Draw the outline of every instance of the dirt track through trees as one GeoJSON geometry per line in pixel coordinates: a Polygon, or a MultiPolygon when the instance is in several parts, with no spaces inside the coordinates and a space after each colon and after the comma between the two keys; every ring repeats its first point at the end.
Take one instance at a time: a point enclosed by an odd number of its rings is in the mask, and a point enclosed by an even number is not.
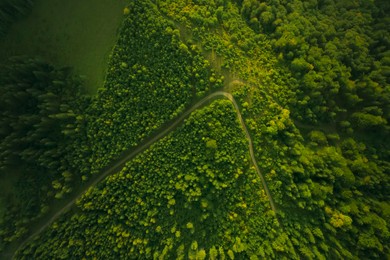
{"type": "Polygon", "coordinates": [[[130,150],[125,153],[111,165],[103,170],[98,176],[91,181],[82,189],[72,196],[71,200],[54,213],[47,216],[42,220],[31,230],[31,234],[18,245],[11,246],[11,252],[6,252],[3,256],[7,259],[14,259],[18,250],[22,249],[25,245],[36,237],[57,219],[61,215],[74,206],[77,200],[81,198],[86,191],[94,186],[110,175],[120,172],[126,163],[145,150],[153,144],[171,132],[193,112],[201,107],[214,98],[223,97],[227,98],[233,105],[240,123],[245,133],[248,143],[248,147],[251,159],[257,173],[261,180],[263,188],[269,200],[272,209],[276,214],[276,208],[264,177],[259,168],[254,153],[253,142],[240,111],[237,103],[233,96],[229,93],[224,91],[217,91],[208,95],[196,103],[168,125],[146,140],[136,147],[130,150]]]}

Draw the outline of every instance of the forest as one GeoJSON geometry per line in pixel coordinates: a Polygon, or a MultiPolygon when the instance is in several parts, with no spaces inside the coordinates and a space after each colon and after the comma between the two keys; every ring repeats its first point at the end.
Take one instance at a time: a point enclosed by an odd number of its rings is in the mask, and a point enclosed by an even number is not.
{"type": "MultiPolygon", "coordinates": [[[[71,67],[50,63],[39,57],[10,57],[0,63],[0,259],[362,259],[386,259],[390,257],[390,176],[390,76],[390,5],[389,1],[331,0],[290,1],[280,0],[145,0],[128,2],[109,60],[104,82],[95,95],[87,94],[82,75],[78,75],[71,67]]],[[[18,20],[23,19],[34,7],[34,0],[7,0],[0,3],[0,42],[18,20]]]]}

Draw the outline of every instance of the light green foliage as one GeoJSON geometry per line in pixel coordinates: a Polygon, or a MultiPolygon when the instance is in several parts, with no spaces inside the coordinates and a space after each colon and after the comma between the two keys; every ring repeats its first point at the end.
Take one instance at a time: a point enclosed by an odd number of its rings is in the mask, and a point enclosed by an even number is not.
{"type": "Polygon", "coordinates": [[[208,148],[217,149],[217,144],[216,140],[211,139],[206,142],[206,147],[208,148]]]}
{"type": "MultiPolygon", "coordinates": [[[[388,18],[382,10],[388,8],[388,4],[380,3],[355,3],[350,6],[350,1],[328,1],[322,4],[316,1],[306,2],[296,1],[286,4],[281,2],[267,1],[261,3],[257,1],[243,0],[241,14],[249,21],[249,25],[257,31],[266,34],[272,39],[275,47],[283,61],[289,65],[299,85],[296,86],[297,97],[300,101],[306,96],[310,97],[307,102],[301,103],[302,109],[297,111],[299,115],[304,117],[306,121],[331,120],[345,108],[350,108],[360,102],[359,109],[379,103],[388,110],[389,91],[386,87],[386,72],[382,69],[385,65],[383,58],[388,56],[387,48],[382,40],[384,35],[388,35],[388,31],[379,30],[382,36],[371,32],[380,28],[380,24],[388,18]],[[272,23],[267,19],[260,19],[264,16],[278,18],[272,23]],[[341,28],[345,28],[346,34],[337,33],[341,28]],[[340,98],[345,102],[334,102],[340,98]],[[309,109],[315,113],[310,113],[309,109]]],[[[375,120],[377,124],[382,124],[383,120],[375,120]]]]}
{"type": "Polygon", "coordinates": [[[164,18],[150,1],[144,1],[130,4],[119,34],[118,41],[112,53],[104,88],[99,89],[97,97],[89,107],[88,124],[88,133],[91,149],[92,174],[96,172],[105,166],[122,152],[136,145],[153,133],[166,122],[178,116],[196,96],[202,96],[211,89],[220,86],[216,83],[210,84],[207,80],[212,73],[211,68],[197,50],[189,51],[185,43],[181,40],[180,33],[169,20],[164,18]]]}
{"type": "MultiPolygon", "coordinates": [[[[28,252],[37,252],[44,248],[52,248],[58,241],[55,232],[61,232],[68,240],[83,241],[81,245],[74,245],[73,256],[89,255],[121,258],[125,256],[142,257],[148,258],[155,254],[164,255],[169,258],[187,251],[189,259],[203,259],[208,253],[216,255],[216,247],[227,252],[228,257],[232,258],[233,254],[237,257],[256,253],[266,238],[268,230],[277,228],[272,220],[263,217],[268,210],[268,202],[261,189],[258,177],[250,167],[247,141],[238,121],[235,111],[230,101],[223,99],[214,102],[210,105],[193,113],[180,128],[155,144],[148,150],[127,164],[121,173],[112,176],[87,193],[79,203],[81,212],[73,215],[50,228],[41,238],[42,243],[32,244],[30,249],[25,250],[25,258],[34,257],[28,252]],[[203,141],[206,137],[218,142],[218,150],[207,150],[203,141]],[[169,203],[174,198],[175,204],[169,203]],[[95,236],[98,231],[100,236],[95,236]]],[[[52,258],[58,257],[59,250],[45,250],[45,256],[52,258]]]]}
{"type": "Polygon", "coordinates": [[[309,134],[310,141],[311,141],[319,145],[327,145],[327,139],[324,133],[320,131],[311,131],[309,134]]]}
{"type": "MultiPolygon", "coordinates": [[[[388,197],[385,188],[390,178],[383,173],[389,170],[389,138],[388,115],[383,111],[389,111],[389,93],[383,57],[388,57],[388,45],[384,43],[381,37],[390,33],[381,29],[388,16],[389,4],[384,2],[328,1],[261,1],[238,1],[242,15],[255,31],[270,38],[282,67],[274,69],[281,71],[282,81],[293,90],[289,99],[275,99],[277,104],[267,96],[260,98],[261,90],[249,99],[246,90],[241,90],[242,102],[247,102],[245,113],[250,128],[253,132],[257,156],[263,162],[260,166],[264,172],[269,172],[268,182],[275,201],[284,213],[283,222],[287,225],[286,229],[297,253],[307,258],[382,258],[389,254],[389,248],[382,245],[387,243],[389,236],[376,232],[375,218],[364,218],[388,197]],[[294,122],[281,127],[275,117],[283,109],[288,109],[294,122]],[[367,242],[367,247],[355,243],[360,239],[367,242]],[[372,234],[372,239],[366,241],[367,234],[372,234]],[[346,34],[338,33],[343,27],[346,34]],[[372,31],[380,30],[382,36],[372,31]],[[324,241],[320,243],[316,237],[324,241]]],[[[385,214],[380,211],[378,218],[376,223],[384,223],[385,214]]],[[[380,224],[386,234],[389,226],[380,224]]]]}

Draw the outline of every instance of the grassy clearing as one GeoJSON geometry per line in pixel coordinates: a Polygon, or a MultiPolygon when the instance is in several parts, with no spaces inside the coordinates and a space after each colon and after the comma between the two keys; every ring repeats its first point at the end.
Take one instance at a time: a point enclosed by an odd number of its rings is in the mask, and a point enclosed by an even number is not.
{"type": "Polygon", "coordinates": [[[30,15],[13,25],[8,33],[0,42],[0,59],[4,60],[10,56],[21,55],[39,56],[51,63],[61,66],[69,66],[74,67],[76,73],[86,76],[85,82],[87,90],[90,94],[94,94],[99,87],[102,87],[108,62],[109,55],[116,39],[117,34],[117,30],[123,18],[123,8],[126,6],[127,0],[85,0],[81,1],[75,0],[62,1],[58,0],[37,0],[35,5],[30,15]]]}

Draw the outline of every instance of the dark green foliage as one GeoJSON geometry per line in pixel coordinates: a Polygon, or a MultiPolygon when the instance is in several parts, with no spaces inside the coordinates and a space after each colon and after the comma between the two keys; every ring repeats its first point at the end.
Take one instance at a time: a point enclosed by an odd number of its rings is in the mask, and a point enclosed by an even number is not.
{"type": "Polygon", "coordinates": [[[389,234],[387,216],[379,205],[387,204],[389,193],[385,187],[389,185],[388,169],[389,161],[389,80],[387,67],[389,50],[389,29],[383,25],[389,19],[383,10],[388,10],[389,5],[383,2],[351,1],[246,1],[238,2],[243,17],[247,19],[247,24],[258,33],[267,35],[272,41],[275,52],[279,59],[279,70],[287,66],[292,74],[283,73],[282,77],[295,90],[287,103],[282,100],[282,105],[288,107],[295,122],[275,117],[275,113],[283,115],[283,110],[271,101],[260,99],[256,92],[249,102],[247,117],[251,117],[250,124],[258,148],[256,156],[266,162],[262,165],[264,171],[269,172],[271,193],[286,215],[282,222],[288,225],[286,229],[299,252],[306,258],[322,257],[329,258],[385,258],[389,253],[389,234]],[[323,241],[301,238],[301,231],[318,227],[324,235],[323,241]],[[299,223],[299,232],[295,231],[298,227],[294,223],[299,223]],[[378,225],[383,232],[377,230],[378,225]]]}
{"type": "Polygon", "coordinates": [[[389,82],[388,71],[389,30],[382,26],[389,18],[381,11],[387,4],[375,4],[371,2],[347,1],[313,1],[303,3],[299,1],[282,2],[276,1],[243,1],[241,11],[244,17],[248,18],[248,24],[259,32],[267,34],[273,41],[274,48],[278,52],[282,62],[288,64],[298,81],[296,88],[298,103],[302,107],[298,112],[293,111],[295,116],[314,123],[321,121],[334,121],[337,117],[345,114],[345,109],[358,104],[358,108],[361,109],[374,103],[387,111],[388,117],[390,95],[389,90],[386,86],[389,82]],[[262,19],[263,15],[272,18],[262,19]]]}
{"type": "MultiPolygon", "coordinates": [[[[88,109],[87,122],[88,139],[76,160],[84,174],[94,174],[126,150],[147,140],[199,98],[221,87],[235,96],[253,141],[254,152],[276,206],[275,212],[269,208],[268,201],[249,159],[247,142],[229,101],[219,101],[195,112],[182,126],[127,164],[122,171],[90,189],[78,203],[76,209],[51,226],[40,238],[26,246],[19,256],[26,258],[144,258],[215,259],[222,258],[249,259],[385,259],[390,254],[389,207],[390,135],[389,54],[388,3],[384,1],[286,1],[272,0],[202,1],[132,1],[126,12],[125,20],[112,55],[106,83],[88,109]],[[85,157],[91,165],[81,162],[85,157]]],[[[53,182],[53,187],[61,187],[61,183],[53,182]]]]}
{"type": "Polygon", "coordinates": [[[61,166],[61,162],[69,149],[69,139],[75,138],[82,124],[83,116],[79,114],[85,109],[86,101],[82,100],[80,90],[80,81],[71,76],[69,69],[57,69],[39,60],[22,57],[15,58],[8,64],[1,67],[0,83],[1,87],[0,92],[2,103],[0,104],[1,118],[0,124],[1,128],[1,143],[0,150],[2,155],[0,165],[2,169],[21,160],[27,163],[35,163],[50,170],[68,170],[67,166],[61,166]]]}
{"type": "Polygon", "coordinates": [[[59,198],[71,191],[71,180],[78,172],[77,158],[79,154],[77,152],[85,135],[82,114],[89,102],[81,93],[80,80],[72,76],[69,69],[58,69],[38,59],[22,57],[17,57],[2,65],[0,71],[0,97],[2,101],[0,105],[0,155],[0,170],[2,182],[8,178],[15,179],[9,172],[13,172],[19,179],[12,193],[2,193],[7,202],[5,206],[7,213],[1,221],[2,237],[1,242],[11,241],[22,234],[29,222],[43,214],[47,206],[48,200],[54,196],[59,198]]]}
{"type": "Polygon", "coordinates": [[[280,120],[286,113],[275,105],[273,109],[271,104],[263,99],[253,99],[248,109],[252,113],[245,116],[251,117],[255,114],[261,113],[263,117],[255,117],[249,124],[252,131],[258,158],[262,161],[261,167],[263,172],[267,173],[268,183],[275,202],[279,205],[280,219],[294,246],[301,256],[309,257],[314,251],[317,257],[328,258],[335,258],[372,257],[383,258],[388,252],[388,246],[389,234],[387,221],[388,217],[382,207],[388,207],[387,199],[389,194],[386,188],[389,182],[389,177],[385,174],[388,169],[388,149],[386,145],[380,146],[375,145],[371,142],[366,145],[351,138],[344,137],[340,141],[340,136],[335,134],[326,135],[320,130],[329,131],[325,128],[308,131],[305,140],[290,118],[280,120]],[[307,230],[316,230],[320,237],[312,239],[301,234],[307,230]],[[358,247],[355,241],[367,239],[370,233],[370,242],[365,248],[362,243],[358,247]],[[279,119],[275,120],[274,114],[280,114],[279,119]],[[378,231],[379,225],[382,232],[378,231]]]}
{"type": "Polygon", "coordinates": [[[12,24],[14,21],[23,16],[27,15],[32,8],[34,4],[34,0],[2,0],[0,3],[0,39],[6,34],[9,28],[12,24]]]}

